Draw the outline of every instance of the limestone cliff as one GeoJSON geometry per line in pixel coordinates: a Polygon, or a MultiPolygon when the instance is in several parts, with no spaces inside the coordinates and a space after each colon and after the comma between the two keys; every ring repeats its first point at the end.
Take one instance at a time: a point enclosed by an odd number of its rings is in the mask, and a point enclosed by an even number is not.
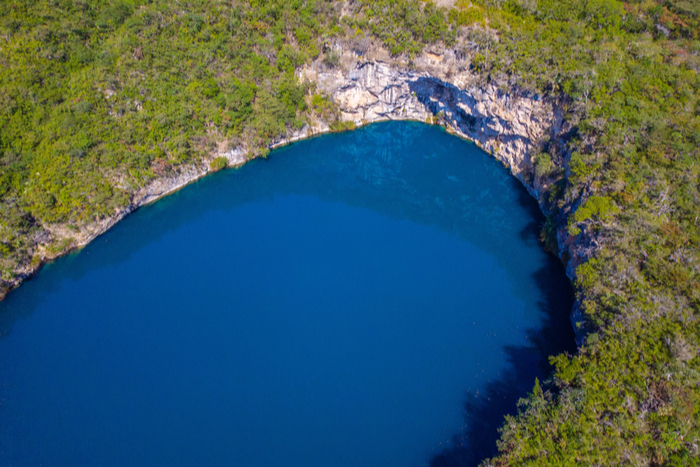
{"type": "MultiPolygon", "coordinates": [[[[320,70],[306,67],[301,73],[302,77],[314,82],[321,91],[331,96],[340,108],[342,119],[360,125],[383,120],[414,120],[426,122],[439,122],[456,134],[473,141],[502,162],[523,181],[529,176],[532,167],[531,156],[542,138],[548,135],[554,121],[552,107],[535,95],[505,93],[492,85],[463,89],[451,83],[432,76],[429,71],[417,72],[399,69],[384,63],[365,62],[357,64],[352,70],[320,70]]],[[[526,182],[528,189],[533,190],[534,186],[526,182]]]]}

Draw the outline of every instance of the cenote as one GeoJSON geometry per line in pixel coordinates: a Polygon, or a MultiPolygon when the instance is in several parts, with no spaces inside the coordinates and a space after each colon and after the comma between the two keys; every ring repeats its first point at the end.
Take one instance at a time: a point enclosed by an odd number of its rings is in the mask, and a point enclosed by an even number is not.
{"type": "Polygon", "coordinates": [[[498,426],[546,370],[547,354],[574,350],[573,332],[568,321],[572,292],[559,262],[543,250],[536,237],[543,220],[535,202],[503,166],[473,145],[428,125],[393,122],[372,125],[353,132],[319,137],[273,151],[268,158],[215,174],[133,214],[79,252],[55,261],[0,303],[0,464],[11,466],[156,466],[227,465],[244,466],[385,466],[469,465],[494,453],[498,426]]]}

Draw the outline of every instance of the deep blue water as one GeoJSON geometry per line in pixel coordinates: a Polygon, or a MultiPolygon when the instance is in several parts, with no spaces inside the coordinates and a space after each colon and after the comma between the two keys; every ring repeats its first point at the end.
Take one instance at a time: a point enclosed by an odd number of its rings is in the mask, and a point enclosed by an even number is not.
{"type": "Polygon", "coordinates": [[[384,123],[347,133],[320,137],[271,152],[269,158],[215,174],[133,214],[77,254],[54,261],[0,304],[0,466],[193,466],[389,466],[466,465],[494,452],[497,426],[545,370],[546,354],[573,348],[573,335],[567,318],[572,295],[561,265],[542,250],[536,236],[542,220],[535,203],[506,169],[475,147],[436,128],[413,123],[384,123]]]}

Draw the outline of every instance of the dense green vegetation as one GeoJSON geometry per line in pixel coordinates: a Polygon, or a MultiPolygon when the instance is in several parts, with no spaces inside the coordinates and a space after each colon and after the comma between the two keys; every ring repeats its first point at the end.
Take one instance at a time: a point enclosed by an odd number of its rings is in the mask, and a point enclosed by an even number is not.
{"type": "Polygon", "coordinates": [[[195,1],[0,1],[0,201],[0,269],[4,280],[12,279],[16,265],[32,252],[33,238],[46,224],[59,223],[75,226],[113,214],[115,209],[128,204],[130,193],[154,177],[164,175],[211,152],[217,143],[246,143],[252,153],[263,150],[269,141],[302,124],[306,90],[293,74],[295,67],[320,54],[324,39],[335,30],[333,5],[322,1],[227,2],[195,1]]]}
{"type": "Polygon", "coordinates": [[[553,356],[554,378],[522,402],[519,415],[505,420],[498,457],[487,462],[493,465],[698,465],[700,459],[700,268],[698,253],[700,238],[700,4],[691,0],[461,0],[449,11],[418,0],[360,0],[344,5],[351,14],[340,17],[340,2],[304,1],[233,1],[80,2],[68,1],[0,2],[0,249],[4,280],[31,249],[41,225],[58,222],[72,225],[107,215],[126,203],[131,190],[209,153],[218,142],[244,142],[256,151],[287,130],[300,126],[308,113],[333,115],[332,104],[297,81],[292,71],[306,61],[322,55],[327,66],[337,66],[337,58],[323,48],[332,37],[354,41],[373,36],[393,53],[413,57],[428,43],[439,42],[459,48],[475,73],[504,89],[537,90],[557,106],[565,122],[562,132],[541,144],[533,176],[548,187],[541,199],[550,216],[543,233],[549,245],[559,244],[567,261],[570,247],[583,256],[575,258],[577,295],[586,320],[586,342],[577,356],[553,356]]]}

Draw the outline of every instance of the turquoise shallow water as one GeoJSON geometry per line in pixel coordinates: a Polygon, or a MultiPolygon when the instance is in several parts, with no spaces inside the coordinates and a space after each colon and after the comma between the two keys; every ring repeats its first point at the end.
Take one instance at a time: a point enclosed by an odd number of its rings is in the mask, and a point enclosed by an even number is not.
{"type": "Polygon", "coordinates": [[[239,169],[217,173],[133,214],[78,253],[54,262],[0,303],[0,464],[18,466],[228,465],[247,466],[380,466],[465,465],[493,452],[498,424],[545,370],[546,354],[573,348],[573,335],[567,318],[572,296],[561,266],[538,245],[537,232],[542,220],[535,203],[504,168],[477,148],[436,128],[413,123],[386,123],[290,145],[239,169]]]}

